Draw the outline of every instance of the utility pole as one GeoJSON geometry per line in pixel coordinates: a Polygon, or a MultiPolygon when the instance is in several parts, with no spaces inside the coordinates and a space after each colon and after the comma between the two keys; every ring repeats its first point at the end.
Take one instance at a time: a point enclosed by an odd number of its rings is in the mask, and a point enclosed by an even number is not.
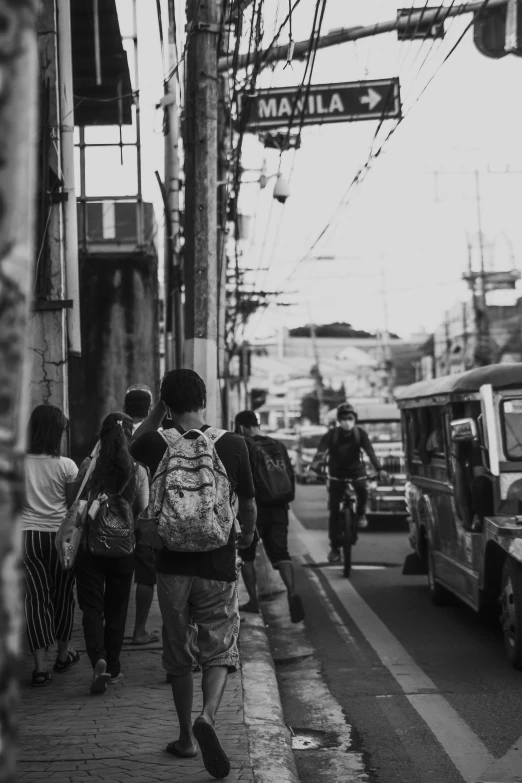
{"type": "Polygon", "coordinates": [[[20,533],[17,524],[23,498],[23,457],[27,422],[29,371],[27,343],[28,314],[34,280],[34,211],[36,190],[37,101],[38,61],[36,30],[36,0],[0,0],[0,24],[3,32],[0,38],[0,152],[2,163],[0,170],[0,331],[0,384],[2,403],[0,407],[0,682],[0,783],[12,783],[16,780],[15,755],[17,689],[16,674],[21,634],[22,608],[19,580],[20,533]]]}
{"type": "Polygon", "coordinates": [[[381,340],[383,360],[384,374],[383,390],[387,403],[393,400],[394,383],[393,374],[393,366],[391,353],[389,329],[388,304],[387,283],[384,263],[381,268],[382,290],[382,300],[384,328],[381,334],[381,340]]]}
{"type": "Polygon", "coordinates": [[[316,326],[313,321],[310,303],[309,302],[308,307],[310,322],[310,333],[316,372],[315,375],[315,383],[318,405],[319,423],[321,423],[321,417],[323,412],[324,402],[324,392],[322,378],[320,370],[320,361],[317,343],[316,326]]]}
{"type": "Polygon", "coordinates": [[[220,13],[216,0],[189,0],[187,8],[188,35],[187,48],[186,134],[185,143],[185,258],[185,365],[193,369],[203,377],[207,386],[207,418],[210,424],[219,420],[219,386],[217,378],[218,363],[217,342],[218,315],[217,308],[218,273],[217,264],[217,158],[218,122],[218,45],[220,13]]]}
{"type": "Polygon", "coordinates": [[[476,363],[480,366],[488,365],[491,361],[489,320],[488,315],[486,297],[486,278],[484,252],[484,241],[482,227],[481,202],[480,191],[480,179],[479,172],[475,170],[475,182],[476,194],[477,216],[479,240],[480,254],[479,291],[477,300],[479,320],[478,327],[478,350],[476,358],[476,363]]]}
{"type": "Polygon", "coordinates": [[[227,292],[226,288],[227,276],[227,262],[226,243],[227,239],[228,179],[230,168],[230,153],[231,143],[230,112],[228,85],[228,74],[219,74],[218,133],[218,180],[217,201],[218,205],[217,230],[218,316],[218,342],[217,346],[218,354],[218,380],[222,379],[218,394],[221,401],[221,407],[218,412],[222,417],[222,426],[227,427],[230,419],[229,398],[228,359],[226,341],[226,330],[227,292]]]}
{"type": "Polygon", "coordinates": [[[165,119],[165,186],[166,192],[165,219],[165,272],[164,276],[165,292],[165,363],[167,369],[183,367],[183,328],[182,275],[180,237],[180,168],[179,145],[180,138],[179,125],[179,113],[176,88],[177,62],[177,55],[175,35],[175,13],[173,0],[169,0],[168,7],[169,18],[168,55],[169,78],[165,82],[165,97],[164,101],[165,119]]]}
{"type": "Polygon", "coordinates": [[[44,0],[37,21],[41,89],[39,135],[40,153],[39,191],[37,264],[35,276],[33,312],[30,317],[30,331],[29,348],[32,359],[30,394],[31,407],[43,403],[56,404],[67,416],[69,412],[68,355],[68,324],[67,313],[71,306],[78,308],[79,303],[66,298],[68,292],[65,251],[65,212],[68,195],[64,190],[62,174],[62,144],[60,103],[62,75],[59,58],[58,8],[56,0],[44,0]]]}

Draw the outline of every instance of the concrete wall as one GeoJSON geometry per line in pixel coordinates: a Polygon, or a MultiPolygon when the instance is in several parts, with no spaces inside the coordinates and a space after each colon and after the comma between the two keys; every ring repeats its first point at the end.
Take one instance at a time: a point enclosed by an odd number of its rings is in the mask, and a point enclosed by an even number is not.
{"type": "Polygon", "coordinates": [[[157,260],[155,256],[142,254],[122,255],[117,252],[103,255],[93,254],[83,257],[80,266],[82,341],[82,358],[70,360],[71,455],[76,460],[83,459],[95,443],[102,420],[109,412],[122,410],[125,391],[132,383],[147,383],[156,397],[159,381],[159,318],[157,260]]]}

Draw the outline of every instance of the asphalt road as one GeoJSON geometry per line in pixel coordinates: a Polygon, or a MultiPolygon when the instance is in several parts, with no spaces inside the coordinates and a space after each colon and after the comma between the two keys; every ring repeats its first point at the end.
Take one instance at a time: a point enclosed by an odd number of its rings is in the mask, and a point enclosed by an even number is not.
{"type": "MultiPolygon", "coordinates": [[[[263,607],[275,657],[286,720],[296,730],[316,729],[328,747],[311,750],[315,735],[296,737],[296,746],[304,743],[305,749],[295,751],[301,783],[349,783],[368,780],[377,783],[511,783],[522,781],[522,673],[512,669],[505,658],[502,638],[495,624],[485,622],[456,600],[446,607],[435,607],[429,600],[425,577],[402,577],[402,562],[410,550],[404,525],[394,528],[387,524],[362,533],[354,553],[352,579],[344,580],[340,568],[326,564],[327,528],[324,486],[299,486],[290,536],[291,552],[296,555],[296,585],[306,604],[307,614],[304,626],[289,626],[284,593],[263,607]]],[[[279,583],[271,577],[272,590],[279,583]]]]}

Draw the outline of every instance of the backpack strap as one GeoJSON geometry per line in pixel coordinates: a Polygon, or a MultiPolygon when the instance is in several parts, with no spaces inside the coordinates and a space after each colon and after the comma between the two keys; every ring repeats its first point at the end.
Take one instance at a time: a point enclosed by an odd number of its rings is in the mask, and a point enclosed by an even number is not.
{"type": "Polygon", "coordinates": [[[227,433],[227,430],[222,429],[214,427],[210,427],[205,430],[202,434],[206,436],[213,444],[216,444],[221,437],[227,433]]]}
{"type": "Polygon", "coordinates": [[[134,468],[131,474],[126,481],[123,486],[117,494],[116,492],[117,495],[121,497],[123,493],[129,484],[131,480],[134,476],[135,475],[135,471],[134,468]]]}

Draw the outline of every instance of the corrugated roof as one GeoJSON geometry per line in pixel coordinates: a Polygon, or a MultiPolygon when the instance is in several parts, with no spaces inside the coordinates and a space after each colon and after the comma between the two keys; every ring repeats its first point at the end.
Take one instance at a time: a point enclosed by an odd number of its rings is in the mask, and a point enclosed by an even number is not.
{"type": "Polygon", "coordinates": [[[474,369],[463,373],[445,376],[431,380],[418,382],[400,391],[397,395],[397,401],[400,407],[401,402],[444,394],[455,394],[478,391],[482,385],[490,384],[496,389],[503,389],[515,386],[522,386],[522,363],[508,363],[504,364],[496,364],[474,369]]]}

